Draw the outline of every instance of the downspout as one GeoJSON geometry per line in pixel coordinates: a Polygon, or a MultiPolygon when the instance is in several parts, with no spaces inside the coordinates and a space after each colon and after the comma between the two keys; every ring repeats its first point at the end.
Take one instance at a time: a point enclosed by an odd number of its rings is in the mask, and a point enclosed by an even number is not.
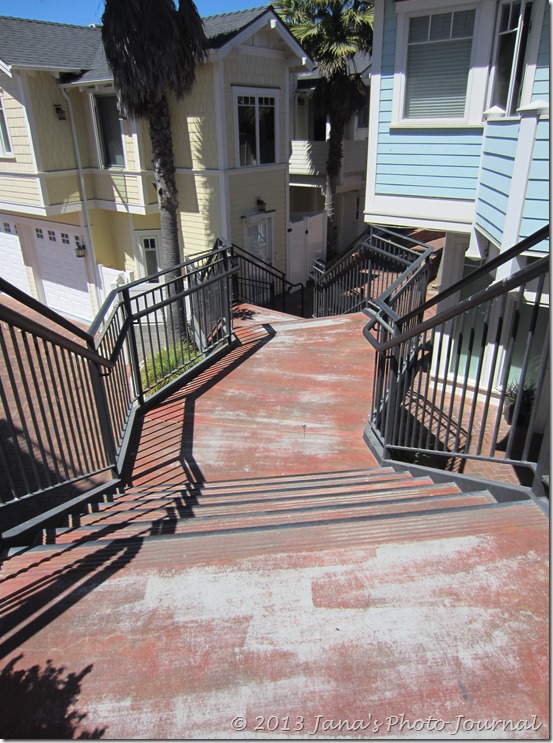
{"type": "MultiPolygon", "coordinates": [[[[84,226],[87,236],[87,241],[91,251],[91,256],[95,259],[95,253],[92,236],[86,190],[82,165],[79,149],[72,104],[69,96],[65,88],[60,87],[61,92],[67,103],[69,114],[69,118],[79,179],[79,188],[81,200],[83,217],[85,222],[84,226]]],[[[94,273],[94,285],[97,306],[94,311],[98,311],[101,302],[98,293],[98,277],[97,273],[96,260],[92,260],[92,269],[94,273]]]]}

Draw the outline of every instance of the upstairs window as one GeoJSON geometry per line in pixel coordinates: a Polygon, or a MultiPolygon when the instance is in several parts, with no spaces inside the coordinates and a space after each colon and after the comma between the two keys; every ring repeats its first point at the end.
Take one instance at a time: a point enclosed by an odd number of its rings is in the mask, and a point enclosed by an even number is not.
{"type": "Polygon", "coordinates": [[[13,153],[10,140],[2,97],[0,95],[0,156],[12,155],[13,153]]]}
{"type": "Polygon", "coordinates": [[[508,115],[512,114],[520,104],[520,99],[532,7],[532,2],[510,0],[499,5],[498,20],[490,105],[499,107],[508,115]]]}
{"type": "Polygon", "coordinates": [[[408,21],[407,52],[403,114],[403,119],[463,119],[465,114],[472,50],[475,16],[475,9],[467,9],[450,12],[410,17],[408,21]]]}
{"type": "Polygon", "coordinates": [[[235,89],[235,114],[238,138],[237,145],[238,150],[237,160],[240,167],[277,163],[277,100],[274,90],[263,91],[252,89],[235,89]]]}
{"type": "Polygon", "coordinates": [[[115,96],[97,96],[95,100],[97,116],[97,124],[102,165],[106,168],[111,167],[125,167],[125,161],[119,113],[117,104],[117,100],[115,96]]]}

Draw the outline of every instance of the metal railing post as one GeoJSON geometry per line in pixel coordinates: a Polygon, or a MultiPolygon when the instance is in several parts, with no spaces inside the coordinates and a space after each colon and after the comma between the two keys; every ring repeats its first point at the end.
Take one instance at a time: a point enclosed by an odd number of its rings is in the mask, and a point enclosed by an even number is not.
{"type": "Polygon", "coordinates": [[[140,372],[140,366],[137,341],[136,340],[130,294],[128,287],[123,287],[122,291],[123,303],[125,310],[127,329],[127,336],[131,366],[131,372],[137,401],[141,406],[144,401],[144,394],[140,372]]]}
{"type": "Polygon", "coordinates": [[[88,360],[91,383],[101,438],[109,465],[115,477],[119,477],[120,473],[118,472],[117,463],[116,448],[107,399],[99,368],[95,362],[88,360]]]}

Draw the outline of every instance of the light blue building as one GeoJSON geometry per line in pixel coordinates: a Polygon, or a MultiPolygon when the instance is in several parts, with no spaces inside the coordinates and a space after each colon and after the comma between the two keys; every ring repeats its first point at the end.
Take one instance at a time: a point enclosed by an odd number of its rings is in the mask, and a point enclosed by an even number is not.
{"type": "MultiPolygon", "coordinates": [[[[549,87],[550,9],[546,0],[436,0],[375,0],[375,14],[365,215],[366,223],[444,231],[446,238],[438,282],[444,289],[478,264],[500,253],[549,222],[549,87]]],[[[549,249],[545,241],[502,270],[508,274],[549,249]]],[[[542,333],[546,332],[547,307],[543,307],[542,333]]]]}

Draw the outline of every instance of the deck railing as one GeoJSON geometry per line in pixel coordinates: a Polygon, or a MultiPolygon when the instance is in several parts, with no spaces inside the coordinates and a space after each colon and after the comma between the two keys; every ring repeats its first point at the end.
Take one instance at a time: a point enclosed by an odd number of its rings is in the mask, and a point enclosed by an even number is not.
{"type": "Polygon", "coordinates": [[[354,244],[350,250],[328,269],[321,269],[314,265],[314,315],[318,317],[359,312],[366,308],[370,301],[386,295],[398,311],[405,312],[419,306],[424,299],[428,282],[431,248],[396,232],[380,227],[370,227],[354,244]]]}
{"type": "MultiPolygon", "coordinates": [[[[393,301],[397,293],[374,300],[367,311],[371,319],[365,330],[365,335],[377,352],[373,384],[374,398],[366,438],[386,458],[464,471],[469,460],[526,468],[529,480],[548,461],[549,389],[549,257],[522,259],[527,265],[504,280],[495,280],[495,270],[549,238],[547,226],[425,303],[401,314],[393,301]],[[490,285],[484,290],[473,289],[484,276],[489,276],[490,285]],[[424,313],[437,304],[438,312],[432,318],[424,313]],[[439,311],[447,297],[451,306],[439,311]]],[[[534,486],[538,492],[541,485],[535,481],[534,486]]]]}
{"type": "Polygon", "coordinates": [[[213,250],[227,248],[238,265],[238,269],[233,277],[233,301],[249,303],[287,313],[291,306],[297,307],[302,317],[304,310],[304,286],[301,282],[293,284],[287,280],[286,274],[265,261],[236,245],[229,243],[222,238],[218,238],[213,250]],[[299,300],[299,306],[296,299],[292,300],[291,295],[295,293],[299,300]]]}
{"type": "MultiPolygon", "coordinates": [[[[184,377],[232,343],[232,275],[239,269],[226,248],[197,256],[175,267],[113,290],[88,330],[61,317],[0,278],[0,289],[26,307],[25,315],[0,302],[0,344],[4,361],[0,374],[0,414],[1,418],[0,461],[3,476],[0,485],[0,520],[8,512],[3,509],[17,501],[56,492],[56,497],[47,499],[50,506],[76,496],[76,486],[113,482],[121,476],[135,417],[183,381],[184,377]]],[[[0,529],[5,533],[5,518],[0,529]]]]}

